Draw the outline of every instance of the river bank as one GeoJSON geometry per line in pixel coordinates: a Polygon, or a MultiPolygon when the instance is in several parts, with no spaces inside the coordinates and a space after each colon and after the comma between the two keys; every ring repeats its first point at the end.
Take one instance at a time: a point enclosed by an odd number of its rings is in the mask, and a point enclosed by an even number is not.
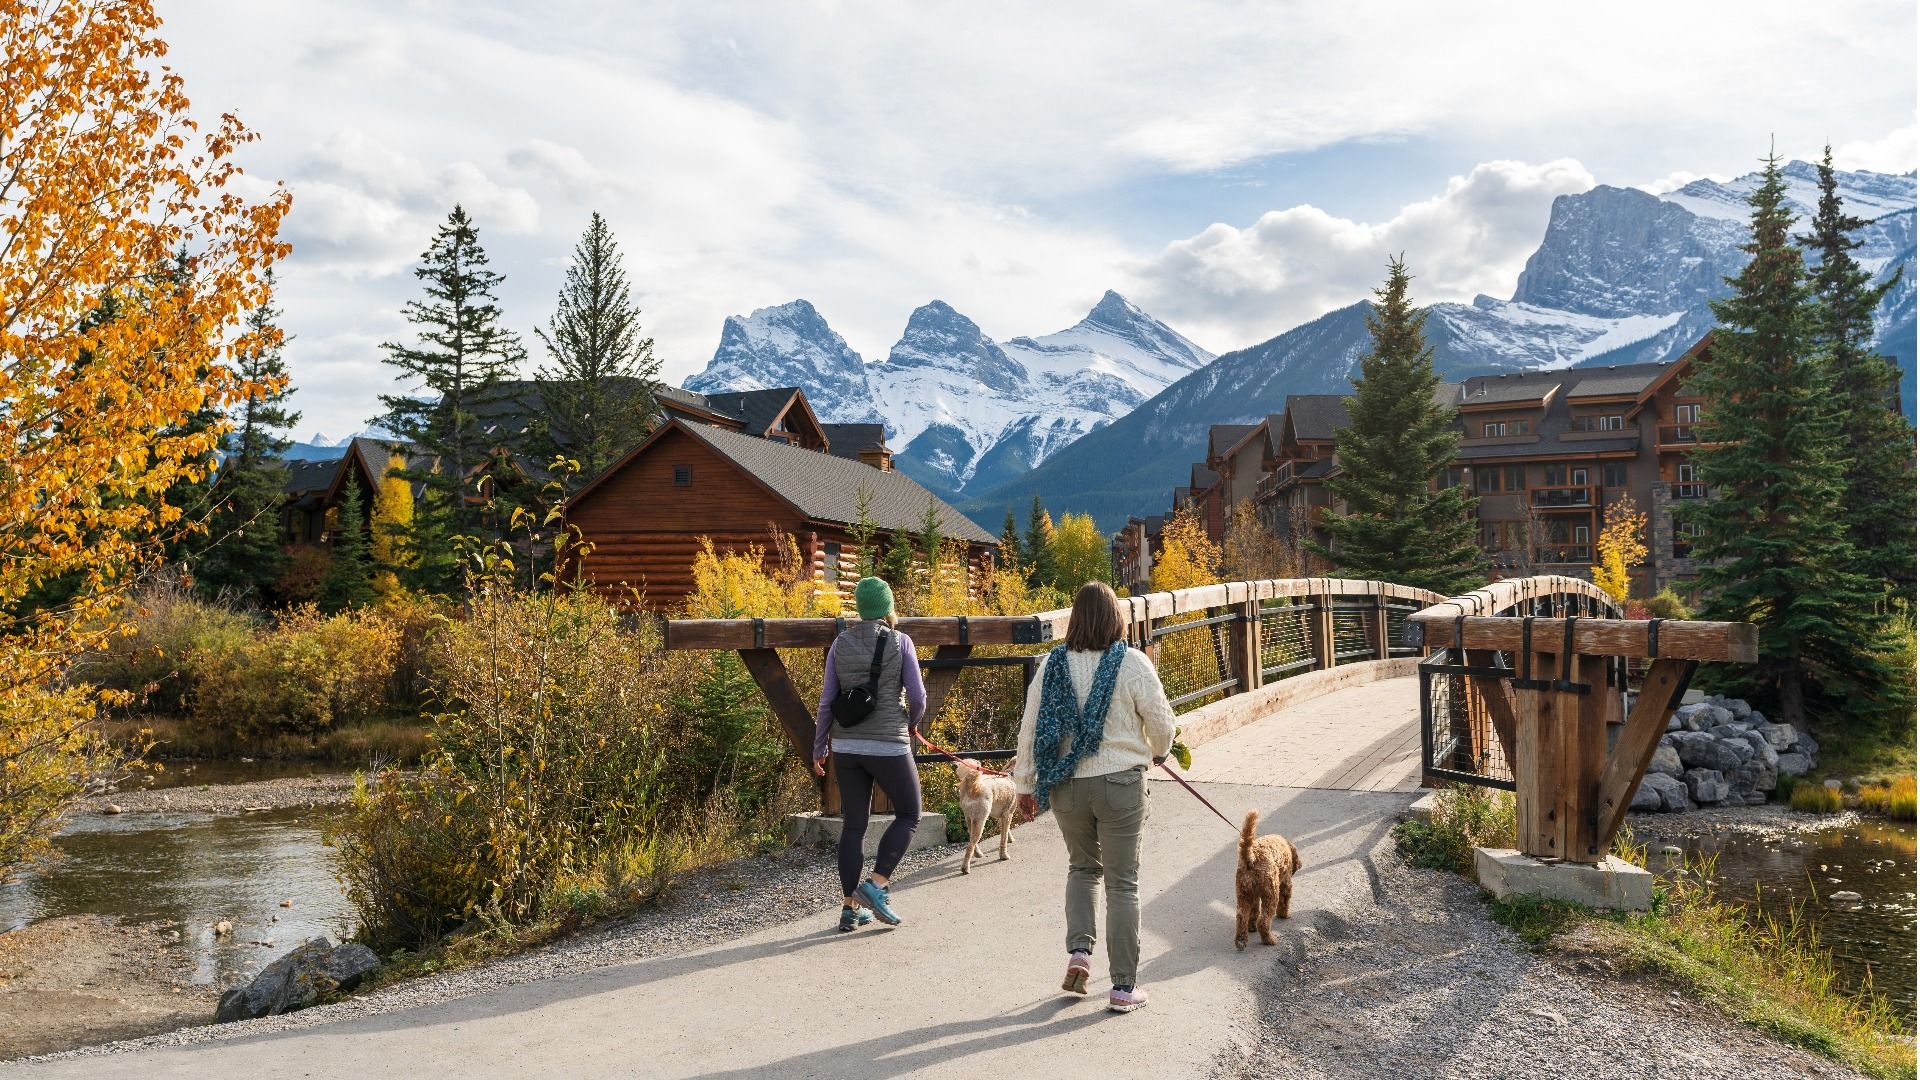
{"type": "Polygon", "coordinates": [[[176,786],[136,787],[103,793],[83,801],[79,809],[82,814],[110,815],[171,812],[178,813],[233,814],[278,810],[311,809],[342,805],[351,798],[354,782],[353,774],[336,773],[319,775],[295,775],[234,783],[222,782],[176,786]]]}
{"type": "Polygon", "coordinates": [[[193,962],[176,929],[163,922],[127,926],[104,916],[81,915],[50,918],[0,936],[0,1016],[0,1059],[45,1053],[96,1042],[133,1038],[204,1022],[211,1016],[221,988],[193,983],[193,962]]]}

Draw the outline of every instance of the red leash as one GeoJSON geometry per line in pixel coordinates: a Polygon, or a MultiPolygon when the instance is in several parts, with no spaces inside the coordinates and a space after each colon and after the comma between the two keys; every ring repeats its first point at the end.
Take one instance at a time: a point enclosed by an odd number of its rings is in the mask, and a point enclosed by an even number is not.
{"type": "Polygon", "coordinates": [[[932,750],[951,761],[956,765],[969,768],[983,774],[999,777],[1006,777],[1008,773],[989,769],[981,765],[970,764],[928,739],[923,735],[919,735],[921,741],[932,750]]]}
{"type": "Polygon", "coordinates": [[[1172,769],[1166,762],[1162,761],[1158,766],[1224,822],[1237,831],[1240,827],[1236,825],[1185,779],[1172,769]]]}

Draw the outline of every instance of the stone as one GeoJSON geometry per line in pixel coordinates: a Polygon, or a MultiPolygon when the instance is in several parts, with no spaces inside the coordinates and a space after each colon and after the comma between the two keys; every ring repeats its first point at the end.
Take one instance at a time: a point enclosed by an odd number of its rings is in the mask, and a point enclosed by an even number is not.
{"type": "Polygon", "coordinates": [[[1799,776],[1804,775],[1812,769],[1813,763],[1809,756],[1796,752],[1779,754],[1776,766],[1779,775],[1786,776],[1799,776]]]}
{"type": "Polygon", "coordinates": [[[1753,711],[1747,703],[1740,699],[1721,699],[1720,706],[1728,711],[1735,719],[1744,720],[1750,717],[1753,711]]]}
{"type": "Polygon", "coordinates": [[[1816,756],[1819,748],[1818,741],[1809,733],[1796,730],[1797,737],[1793,748],[1805,754],[1811,758],[1816,756]]]}
{"type": "Polygon", "coordinates": [[[1842,782],[1835,778],[1828,778],[1823,783],[1826,788],[1831,791],[1838,792],[1842,790],[1843,786],[1842,782]]]}
{"type": "Polygon", "coordinates": [[[1756,760],[1740,767],[1728,779],[1734,793],[1743,796],[1756,793],[1760,794],[1763,802],[1766,793],[1773,791],[1777,787],[1778,779],[1777,769],[1756,760]]]}
{"type": "Polygon", "coordinates": [[[117,804],[112,803],[108,803],[105,808],[104,812],[109,815],[118,815],[125,812],[123,807],[117,804]]]}
{"type": "Polygon", "coordinates": [[[1682,729],[1692,732],[1697,732],[1710,725],[1709,712],[1713,707],[1709,704],[1701,703],[1696,705],[1684,706],[1674,714],[1680,719],[1682,729]]]}
{"type": "Polygon", "coordinates": [[[1633,811],[1657,811],[1662,808],[1663,800],[1658,790],[1645,782],[1644,776],[1642,781],[1636,788],[1631,799],[1629,809],[1633,811]]]}
{"type": "Polygon", "coordinates": [[[1707,731],[1719,739],[1744,741],[1748,729],[1736,723],[1717,725],[1707,731]]]}
{"type": "Polygon", "coordinates": [[[1669,743],[1664,741],[1656,747],[1648,766],[1648,771],[1678,778],[1684,773],[1684,766],[1675,748],[1669,743]]]}
{"type": "Polygon", "coordinates": [[[223,937],[231,935],[233,928],[231,921],[222,920],[213,924],[211,928],[216,937],[223,937]]]}
{"type": "Polygon", "coordinates": [[[1666,732],[1675,732],[1683,729],[1683,723],[1681,718],[1677,712],[1669,715],[1666,727],[1666,732]]]}
{"type": "Polygon", "coordinates": [[[1799,733],[1789,724],[1770,723],[1761,726],[1758,731],[1776,751],[1786,751],[1796,742],[1799,733]]]}
{"type": "Polygon", "coordinates": [[[381,964],[378,957],[365,945],[351,943],[335,946],[325,937],[315,937],[266,966],[249,984],[231,989],[220,997],[216,1013],[217,1024],[279,1014],[314,1005],[325,994],[353,989],[381,964]]]}
{"type": "MultiPolygon", "coordinates": [[[[837,846],[843,819],[816,812],[790,814],[786,820],[788,842],[792,846],[837,846]]],[[[946,818],[942,813],[922,812],[915,831],[908,844],[908,851],[946,845],[946,818]]],[[[871,816],[863,842],[864,853],[870,858],[876,855],[880,837],[891,820],[891,815],[877,814],[871,816]]]]}
{"type": "Polygon", "coordinates": [[[1708,804],[1718,803],[1726,800],[1729,790],[1725,777],[1719,770],[1700,768],[1692,768],[1687,771],[1684,777],[1689,794],[1697,803],[1708,804]]]}
{"type": "Polygon", "coordinates": [[[1653,876],[1644,869],[1610,855],[1597,865],[1562,861],[1547,863],[1512,849],[1475,848],[1475,868],[1481,886],[1498,897],[1533,895],[1601,909],[1640,911],[1651,910],[1653,876]]]}
{"type": "Polygon", "coordinates": [[[289,898],[281,901],[279,905],[282,908],[292,908],[294,905],[293,899],[289,898]]]}
{"type": "Polygon", "coordinates": [[[1687,786],[1678,778],[1659,773],[1648,772],[1641,781],[1641,789],[1650,789],[1658,793],[1661,801],[1660,809],[1664,812],[1673,813],[1686,812],[1695,808],[1690,800],[1687,786]]]}
{"type": "Polygon", "coordinates": [[[1828,895],[1829,902],[1836,906],[1860,906],[1863,902],[1863,898],[1860,893],[1848,890],[1834,891],[1828,895]]]}
{"type": "Polygon", "coordinates": [[[1753,760],[1757,753],[1749,741],[1740,735],[1720,738],[1720,743],[1742,763],[1753,760]]]}
{"type": "Polygon", "coordinates": [[[1707,732],[1678,732],[1671,736],[1672,743],[1683,764],[1689,767],[1707,768],[1725,771],[1738,766],[1743,759],[1728,744],[1707,732]]]}
{"type": "Polygon", "coordinates": [[[1437,803],[1437,791],[1429,791],[1411,804],[1403,814],[1403,819],[1430,822],[1437,803]]]}

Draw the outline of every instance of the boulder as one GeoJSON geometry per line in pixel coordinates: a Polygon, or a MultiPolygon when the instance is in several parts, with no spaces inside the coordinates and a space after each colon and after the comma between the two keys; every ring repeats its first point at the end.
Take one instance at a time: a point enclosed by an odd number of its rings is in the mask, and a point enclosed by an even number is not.
{"type": "Polygon", "coordinates": [[[1776,766],[1778,774],[1782,776],[1799,776],[1804,775],[1812,769],[1813,762],[1808,755],[1796,752],[1779,754],[1776,766]]]}
{"type": "Polygon", "coordinates": [[[1719,741],[1743,763],[1752,760],[1757,756],[1757,752],[1750,742],[1742,735],[1723,737],[1719,741]]]}
{"type": "Polygon", "coordinates": [[[1683,812],[1695,809],[1689,798],[1687,786],[1679,779],[1659,773],[1648,772],[1641,781],[1641,790],[1651,789],[1657,793],[1660,799],[1660,809],[1665,812],[1683,812]]]}
{"type": "Polygon", "coordinates": [[[1656,774],[1649,773],[1636,788],[1632,797],[1629,809],[1633,811],[1657,811],[1663,808],[1663,800],[1660,792],[1645,781],[1656,774]]]}
{"type": "Polygon", "coordinates": [[[1717,738],[1743,741],[1749,729],[1736,723],[1717,725],[1707,731],[1717,738]]]}
{"type": "Polygon", "coordinates": [[[215,1020],[220,1023],[280,1014],[313,1005],[325,994],[354,988],[381,963],[370,948],[354,942],[335,946],[325,936],[312,939],[271,963],[247,985],[231,989],[219,998],[215,1020]]]}
{"type": "Polygon", "coordinates": [[[1672,732],[1683,730],[1683,722],[1678,712],[1669,714],[1666,727],[1666,732],[1672,732]]]}
{"type": "Polygon", "coordinates": [[[1677,752],[1671,743],[1663,740],[1657,747],[1648,765],[1648,772],[1661,774],[1677,778],[1683,774],[1684,766],[1677,752]]]}
{"type": "Polygon", "coordinates": [[[1743,765],[1727,778],[1734,794],[1744,797],[1758,794],[1764,802],[1766,794],[1774,790],[1778,782],[1777,769],[1757,759],[1743,765]]]}
{"type": "Polygon", "coordinates": [[[1816,757],[1819,748],[1818,743],[1810,733],[1801,732],[1796,729],[1796,739],[1791,749],[1805,754],[1810,758],[1816,757]]]}
{"type": "Polygon", "coordinates": [[[1737,767],[1744,759],[1727,743],[1706,732],[1694,731],[1682,731],[1668,736],[1683,764],[1689,767],[1714,769],[1724,771],[1737,767]]]}
{"type": "Polygon", "coordinates": [[[1684,779],[1689,794],[1697,802],[1703,804],[1712,804],[1724,801],[1729,793],[1729,786],[1723,773],[1718,770],[1702,768],[1690,768],[1685,774],[1684,779]]]}
{"type": "Polygon", "coordinates": [[[1736,720],[1746,720],[1752,715],[1753,711],[1745,701],[1735,698],[1722,698],[1716,703],[1721,707],[1727,710],[1736,720]]]}
{"type": "Polygon", "coordinates": [[[1758,731],[1776,751],[1785,751],[1793,745],[1798,737],[1798,732],[1789,724],[1769,723],[1761,726],[1758,731]]]}

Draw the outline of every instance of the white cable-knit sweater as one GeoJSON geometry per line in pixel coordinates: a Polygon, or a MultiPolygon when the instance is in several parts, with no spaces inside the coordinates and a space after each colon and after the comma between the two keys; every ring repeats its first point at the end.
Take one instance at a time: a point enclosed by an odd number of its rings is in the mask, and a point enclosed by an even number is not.
{"type": "MultiPolygon", "coordinates": [[[[1129,647],[1120,666],[1099,749],[1076,762],[1075,777],[1098,776],[1152,764],[1153,759],[1167,755],[1174,738],[1175,718],[1153,663],[1141,652],[1129,647]]],[[[1010,772],[1019,793],[1030,794],[1034,789],[1033,744],[1047,665],[1054,660],[1050,652],[1040,665],[1027,695],[1017,743],[1017,756],[1010,772]]],[[[1078,704],[1083,708],[1103,653],[1088,651],[1067,651],[1068,675],[1078,704]]]]}

